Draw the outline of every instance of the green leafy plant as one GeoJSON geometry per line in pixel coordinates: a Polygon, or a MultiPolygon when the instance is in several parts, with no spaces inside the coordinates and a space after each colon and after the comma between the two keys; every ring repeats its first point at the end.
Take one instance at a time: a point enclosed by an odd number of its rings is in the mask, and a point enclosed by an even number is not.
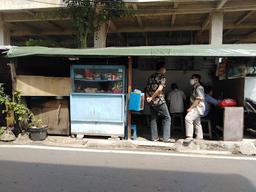
{"type": "Polygon", "coordinates": [[[39,46],[54,47],[61,47],[61,44],[56,42],[57,41],[50,40],[34,39],[30,39],[26,41],[25,44],[27,46],[39,46]]]}
{"type": "MultiPolygon", "coordinates": [[[[2,110],[2,113],[6,115],[6,118],[11,115],[12,112],[15,118],[13,124],[18,123],[22,128],[22,126],[27,127],[26,125],[30,126],[32,125],[31,123],[35,124],[40,125],[38,122],[40,121],[38,120],[36,120],[33,113],[22,103],[21,94],[19,91],[15,91],[14,96],[14,100],[16,101],[11,101],[13,100],[9,96],[5,94],[3,86],[0,83],[0,104],[4,106],[6,108],[2,110]]],[[[7,125],[7,127],[9,126],[11,125],[7,125]]]]}
{"type": "Polygon", "coordinates": [[[4,128],[2,127],[0,127],[0,137],[4,132],[4,128]]]}
{"type": "Polygon", "coordinates": [[[133,14],[126,6],[122,0],[64,0],[68,8],[63,8],[65,14],[69,15],[73,19],[73,24],[77,32],[78,40],[79,38],[80,47],[84,48],[88,46],[87,43],[88,34],[93,33],[99,29],[101,25],[112,19],[118,18],[126,16],[133,14]]]}
{"type": "Polygon", "coordinates": [[[47,127],[45,124],[44,125],[42,120],[37,118],[34,116],[33,116],[30,123],[29,122],[29,127],[32,128],[46,128],[47,127]]]}

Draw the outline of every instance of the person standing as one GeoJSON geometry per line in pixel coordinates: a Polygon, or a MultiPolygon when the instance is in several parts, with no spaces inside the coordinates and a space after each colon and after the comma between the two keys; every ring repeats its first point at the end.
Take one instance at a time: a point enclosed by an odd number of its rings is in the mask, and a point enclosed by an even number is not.
{"type": "Polygon", "coordinates": [[[186,97],[183,91],[179,89],[176,83],[172,83],[174,84],[171,84],[171,87],[172,91],[168,94],[167,99],[169,101],[170,105],[169,109],[171,114],[178,113],[184,113],[184,101],[186,98],[186,97]]]}
{"type": "Polygon", "coordinates": [[[201,76],[198,74],[193,74],[190,80],[190,83],[192,87],[192,93],[190,97],[190,99],[191,105],[187,111],[188,112],[185,118],[186,134],[186,138],[184,142],[184,144],[189,144],[193,139],[194,132],[195,130],[196,138],[199,139],[203,139],[203,132],[200,118],[205,112],[205,102],[204,104],[205,97],[204,88],[201,84],[201,76]]]}
{"type": "Polygon", "coordinates": [[[147,85],[145,90],[146,96],[146,100],[149,104],[150,105],[151,117],[151,130],[152,140],[154,141],[158,141],[159,139],[158,134],[157,121],[157,117],[160,116],[162,117],[163,135],[163,141],[166,142],[174,142],[176,141],[170,138],[171,133],[170,128],[171,123],[171,119],[166,102],[164,96],[164,89],[166,86],[166,79],[164,75],[166,73],[166,69],[164,65],[164,63],[158,63],[157,66],[157,72],[153,74],[148,78],[147,85]]]}

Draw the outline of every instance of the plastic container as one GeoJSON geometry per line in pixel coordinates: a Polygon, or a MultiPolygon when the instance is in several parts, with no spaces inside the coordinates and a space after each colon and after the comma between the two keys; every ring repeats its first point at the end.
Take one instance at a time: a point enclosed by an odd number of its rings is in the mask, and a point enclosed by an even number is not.
{"type": "Polygon", "coordinates": [[[144,93],[140,92],[139,90],[135,90],[133,93],[132,91],[130,95],[129,110],[136,111],[142,111],[144,108],[144,93]]]}
{"type": "Polygon", "coordinates": [[[228,107],[237,106],[237,104],[236,100],[232,99],[225,99],[219,103],[219,106],[222,107],[228,107]]]}

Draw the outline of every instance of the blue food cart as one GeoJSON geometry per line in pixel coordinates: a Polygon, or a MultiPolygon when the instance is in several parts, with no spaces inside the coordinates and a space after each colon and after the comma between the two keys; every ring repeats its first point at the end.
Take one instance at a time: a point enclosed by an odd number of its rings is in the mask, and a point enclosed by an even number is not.
{"type": "Polygon", "coordinates": [[[126,118],[126,81],[125,83],[126,70],[124,66],[106,65],[73,65],[71,68],[72,90],[70,98],[71,130],[71,134],[74,135],[78,134],[87,135],[114,136],[124,137],[126,118]]]}

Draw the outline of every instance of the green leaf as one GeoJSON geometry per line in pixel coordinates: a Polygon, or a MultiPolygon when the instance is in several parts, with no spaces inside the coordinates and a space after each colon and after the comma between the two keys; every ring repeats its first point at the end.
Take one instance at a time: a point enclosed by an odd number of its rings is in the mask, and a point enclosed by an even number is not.
{"type": "Polygon", "coordinates": [[[86,43],[86,44],[82,44],[79,46],[83,47],[87,47],[87,43],[86,39],[89,33],[93,33],[98,30],[100,26],[109,20],[126,16],[130,14],[130,10],[126,7],[125,3],[121,0],[65,0],[63,1],[67,4],[67,8],[65,8],[65,12],[66,10],[73,20],[73,24],[77,32],[77,35],[80,43],[86,43]]]}

